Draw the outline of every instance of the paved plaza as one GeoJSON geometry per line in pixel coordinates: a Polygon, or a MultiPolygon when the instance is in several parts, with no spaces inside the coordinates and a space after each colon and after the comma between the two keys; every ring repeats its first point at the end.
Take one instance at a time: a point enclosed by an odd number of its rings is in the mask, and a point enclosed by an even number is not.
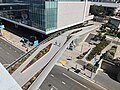
{"type": "MultiPolygon", "coordinates": [[[[99,64],[100,64],[96,73],[92,73],[92,78],[91,75],[91,71],[87,70],[83,70],[83,65],[87,64],[85,63],[89,63],[93,64],[93,58],[91,61],[87,61],[86,58],[86,57],[89,53],[85,55],[82,59],[78,59],[75,57],[77,57],[81,54],[89,50],[90,49],[95,47],[95,45],[91,45],[84,41],[86,41],[86,38],[88,36],[87,34],[85,38],[84,36],[85,39],[82,40],[79,44],[79,45],[74,48],[74,50],[65,49],[67,50],[63,53],[58,62],[57,65],[59,65],[63,67],[67,68],[72,71],[75,72],[75,69],[81,70],[80,71],[79,73],[75,73],[86,78],[93,81],[93,82],[97,82],[95,81],[98,79],[98,82],[103,84],[104,87],[104,83],[101,83],[103,82],[99,80],[101,78],[100,73],[101,75],[100,71],[102,72],[100,67],[102,62],[100,60],[99,64]],[[59,61],[62,60],[67,61],[65,62],[67,63],[63,64],[59,61]],[[97,79],[95,78],[97,77],[97,79]]],[[[116,45],[114,42],[114,41],[107,46],[101,51],[101,54],[96,56],[96,59],[99,60],[100,56],[107,51],[114,45],[116,45]]],[[[114,58],[115,58],[120,56],[120,46],[118,43],[117,48],[114,58]]],[[[105,78],[103,74],[102,77],[103,78],[105,78]]],[[[110,89],[108,90],[112,90],[114,89],[110,89]]],[[[110,79],[113,81],[115,80],[110,79]]],[[[91,33],[90,35],[92,35],[91,33]]]]}
{"type": "Polygon", "coordinates": [[[20,37],[6,30],[2,30],[2,34],[1,38],[12,45],[18,48],[24,52],[26,52],[27,47],[29,51],[30,50],[34,47],[32,45],[31,47],[27,45],[26,46],[22,46],[23,44],[24,43],[20,42],[22,39],[22,37],[20,37]]]}

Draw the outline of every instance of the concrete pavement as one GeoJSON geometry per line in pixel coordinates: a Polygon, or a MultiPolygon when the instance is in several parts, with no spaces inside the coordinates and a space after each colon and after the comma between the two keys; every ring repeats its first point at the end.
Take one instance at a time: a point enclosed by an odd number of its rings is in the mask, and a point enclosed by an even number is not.
{"type": "Polygon", "coordinates": [[[27,44],[26,47],[23,47],[21,42],[20,42],[22,38],[23,37],[20,37],[6,30],[1,30],[2,36],[1,38],[12,45],[20,49],[21,51],[26,52],[26,48],[27,46],[28,50],[30,50],[34,47],[33,46],[29,47],[27,44]]]}
{"type": "Polygon", "coordinates": [[[17,82],[18,82],[20,86],[23,86],[28,80],[34,76],[34,74],[41,70],[47,63],[50,63],[48,62],[52,59],[53,55],[55,55],[58,51],[63,45],[66,40],[66,38],[62,37],[58,38],[57,38],[53,40],[46,43],[47,44],[40,45],[40,46],[27,60],[15,71],[12,75],[17,82]],[[50,44],[52,43],[52,46],[49,52],[43,56],[35,63],[25,70],[23,71],[25,72],[21,72],[29,63],[42,49],[46,47],[50,44]],[[57,42],[61,42],[61,46],[60,47],[56,45],[54,45],[54,41],[55,43],[57,39],[57,42]],[[19,77],[17,76],[22,76],[20,77],[19,77]],[[23,77],[24,78],[20,78],[22,77],[23,77]]]}

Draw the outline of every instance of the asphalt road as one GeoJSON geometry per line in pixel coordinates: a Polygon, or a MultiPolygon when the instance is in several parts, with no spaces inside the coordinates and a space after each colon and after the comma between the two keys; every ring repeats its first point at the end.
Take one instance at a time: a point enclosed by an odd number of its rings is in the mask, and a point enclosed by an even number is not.
{"type": "Polygon", "coordinates": [[[54,66],[54,67],[47,77],[44,81],[40,87],[40,90],[104,90],[104,89],[100,87],[95,84],[90,82],[83,78],[71,72],[66,70],[66,69],[63,68],[58,66],[54,66]]]}
{"type": "Polygon", "coordinates": [[[95,81],[101,85],[101,86],[106,87],[107,90],[120,90],[120,83],[110,78],[109,75],[108,75],[105,73],[101,71],[98,71],[97,75],[95,76],[94,80],[97,80],[95,81]]]}
{"type": "Polygon", "coordinates": [[[24,54],[24,52],[14,46],[10,44],[4,40],[0,38],[0,62],[3,64],[10,64],[11,63],[22,55],[24,54]]]}

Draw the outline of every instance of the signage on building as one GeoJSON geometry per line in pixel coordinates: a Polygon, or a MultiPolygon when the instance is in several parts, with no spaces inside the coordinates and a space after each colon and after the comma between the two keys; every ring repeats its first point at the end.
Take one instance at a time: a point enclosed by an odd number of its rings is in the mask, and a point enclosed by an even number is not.
{"type": "Polygon", "coordinates": [[[38,44],[38,40],[34,41],[34,46],[37,46],[38,44]]]}
{"type": "Polygon", "coordinates": [[[5,28],[5,26],[4,25],[0,25],[0,30],[5,28]]]}

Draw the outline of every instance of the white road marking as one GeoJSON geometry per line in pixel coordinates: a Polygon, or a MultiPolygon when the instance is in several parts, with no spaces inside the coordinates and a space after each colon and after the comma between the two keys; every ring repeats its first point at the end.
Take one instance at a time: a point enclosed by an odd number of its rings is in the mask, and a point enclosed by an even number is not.
{"type": "Polygon", "coordinates": [[[91,90],[91,89],[79,82],[69,76],[64,73],[62,73],[63,75],[75,82],[87,89],[90,90],[91,90]]]}
{"type": "Polygon", "coordinates": [[[16,52],[16,51],[15,50],[15,52],[16,52]]]}
{"type": "Polygon", "coordinates": [[[49,76],[54,77],[54,75],[52,74],[49,76]]]}
{"type": "Polygon", "coordinates": [[[55,90],[53,89],[58,90],[55,86],[51,86],[53,87],[49,90],[55,90]]]}
{"type": "Polygon", "coordinates": [[[66,84],[63,80],[62,83],[62,84],[66,84]]]}

